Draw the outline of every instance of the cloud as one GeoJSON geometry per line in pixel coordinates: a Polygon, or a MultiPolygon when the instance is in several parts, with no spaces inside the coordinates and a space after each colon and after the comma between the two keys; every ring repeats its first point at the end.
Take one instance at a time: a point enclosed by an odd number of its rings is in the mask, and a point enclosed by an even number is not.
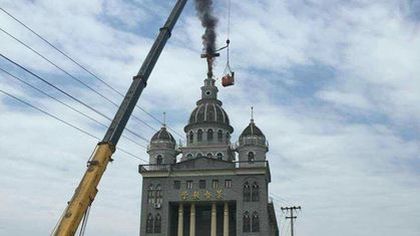
{"type": "MultiPolygon", "coordinates": [[[[256,122],[270,141],[269,157],[272,174],[271,190],[276,196],[276,206],[303,205],[297,221],[297,234],[350,235],[418,235],[420,212],[417,202],[419,195],[419,99],[419,36],[415,29],[416,1],[408,1],[402,6],[400,1],[325,1],[232,1],[231,63],[238,77],[235,87],[221,88],[219,94],[235,129],[234,142],[249,121],[249,106],[254,105],[256,122]]],[[[97,141],[0,95],[0,148],[2,152],[0,206],[0,235],[44,235],[51,231],[83,173],[85,163],[97,141]]],[[[125,91],[136,73],[173,4],[165,1],[77,1],[57,2],[44,0],[33,2],[2,1],[2,6],[81,62],[120,91],[125,91]]],[[[190,3],[184,12],[154,70],[139,103],[158,118],[163,111],[168,111],[170,125],[180,133],[200,94],[200,89],[207,65],[200,59],[202,30],[190,3]]],[[[141,178],[137,172],[137,160],[117,151],[114,162],[110,165],[102,181],[89,219],[88,234],[115,235],[138,234],[139,223],[141,178]]],[[[0,33],[0,51],[61,86],[112,117],[116,108],[72,81],[32,53],[0,33]]],[[[101,137],[105,131],[82,117],[0,74],[0,88],[17,95],[101,137]]],[[[115,101],[120,102],[122,98],[103,86],[4,15],[0,14],[0,25],[115,101]]],[[[216,7],[220,20],[219,46],[224,44],[226,13],[223,5],[216,7]]],[[[144,159],[148,159],[146,152],[125,139],[121,139],[120,146],[144,159]]],[[[131,119],[128,127],[150,138],[154,131],[131,119]]],[[[216,75],[223,74],[225,61],[224,54],[217,60],[216,75]]],[[[136,109],[135,114],[158,128],[160,124],[136,109]]],[[[26,74],[12,70],[31,82],[36,82],[26,74]]],[[[278,212],[278,219],[285,225],[282,213],[278,212]]],[[[12,68],[2,60],[0,65],[12,68]]],[[[59,95],[49,88],[48,93],[59,95]]],[[[72,101],[64,100],[82,109],[72,101]]]]}

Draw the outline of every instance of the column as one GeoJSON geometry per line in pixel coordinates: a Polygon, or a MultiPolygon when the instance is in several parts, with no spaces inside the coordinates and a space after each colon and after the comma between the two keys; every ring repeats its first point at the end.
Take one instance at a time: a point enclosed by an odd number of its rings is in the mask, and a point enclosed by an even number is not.
{"type": "Polygon", "coordinates": [[[190,213],[190,232],[189,230],[190,234],[188,235],[192,236],[195,236],[196,228],[195,229],[196,225],[196,211],[195,204],[193,203],[191,204],[190,213]]]}
{"type": "Polygon", "coordinates": [[[179,206],[178,213],[178,231],[177,236],[183,236],[183,222],[184,214],[183,205],[182,202],[179,206]]]}
{"type": "Polygon", "coordinates": [[[223,236],[229,236],[229,207],[227,202],[225,202],[224,205],[224,215],[223,232],[223,236]]]}
{"type": "Polygon", "coordinates": [[[217,224],[216,220],[217,220],[216,218],[217,216],[216,203],[212,203],[211,212],[211,234],[209,235],[214,236],[216,236],[217,232],[217,224]]]}

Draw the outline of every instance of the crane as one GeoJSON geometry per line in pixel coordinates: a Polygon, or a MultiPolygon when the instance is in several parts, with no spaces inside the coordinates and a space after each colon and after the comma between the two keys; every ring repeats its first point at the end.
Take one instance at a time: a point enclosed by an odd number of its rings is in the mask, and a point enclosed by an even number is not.
{"type": "Polygon", "coordinates": [[[87,210],[92,203],[98,191],[97,187],[104,173],[109,162],[112,161],[112,156],[115,151],[118,142],[135,106],[142,92],[147,85],[147,81],[167,41],[171,37],[171,32],[175,25],[180,15],[186,4],[187,0],[177,0],[175,5],[155,41],[145,59],[138,73],[133,78],[133,80],[119,108],[102,141],[97,144],[92,155],[87,164],[87,168],[80,182],[67,206],[52,235],[59,236],[69,236],[75,234],[84,215],[87,210]]]}

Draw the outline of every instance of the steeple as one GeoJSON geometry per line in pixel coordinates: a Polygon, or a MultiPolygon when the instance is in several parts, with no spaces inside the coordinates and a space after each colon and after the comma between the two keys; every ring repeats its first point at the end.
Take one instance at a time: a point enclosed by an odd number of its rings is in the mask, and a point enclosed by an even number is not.
{"type": "Polygon", "coordinates": [[[207,78],[204,80],[204,84],[201,88],[201,93],[202,91],[201,99],[197,102],[197,106],[198,105],[208,102],[215,102],[219,104],[220,105],[222,105],[221,100],[220,102],[217,98],[218,89],[215,85],[215,80],[212,78],[207,78]]]}
{"type": "Polygon", "coordinates": [[[251,107],[251,118],[250,123],[254,123],[254,109],[252,105],[251,107]]]}
{"type": "Polygon", "coordinates": [[[163,121],[162,125],[165,129],[166,127],[166,112],[163,112],[163,121]]]}

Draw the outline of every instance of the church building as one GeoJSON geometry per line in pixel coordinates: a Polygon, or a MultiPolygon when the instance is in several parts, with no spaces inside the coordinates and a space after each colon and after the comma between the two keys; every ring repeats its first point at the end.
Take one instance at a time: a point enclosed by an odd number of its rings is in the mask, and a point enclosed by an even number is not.
{"type": "Polygon", "coordinates": [[[249,124],[240,135],[238,142],[231,143],[231,135],[234,129],[230,124],[228,115],[222,107],[222,103],[217,97],[218,90],[213,79],[208,77],[201,88],[202,94],[184,129],[187,142],[184,146],[177,146],[176,141],[164,125],[152,138],[147,151],[149,155],[149,165],[139,165],[139,172],[143,177],[140,236],[275,236],[279,235],[277,222],[273,203],[269,199],[268,189],[271,178],[269,164],[266,155],[269,149],[267,139],[251,117],[249,124]]]}

